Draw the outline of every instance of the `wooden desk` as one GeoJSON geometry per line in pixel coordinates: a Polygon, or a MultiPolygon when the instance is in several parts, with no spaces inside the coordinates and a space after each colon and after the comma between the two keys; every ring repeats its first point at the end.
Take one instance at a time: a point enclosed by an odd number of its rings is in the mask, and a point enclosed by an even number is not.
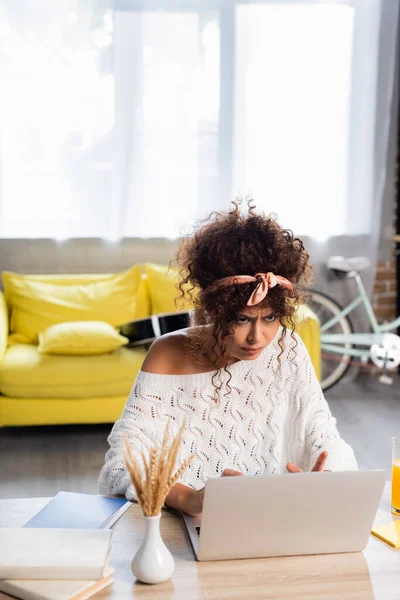
{"type": "MultiPolygon", "coordinates": [[[[366,550],[362,553],[225,561],[198,563],[195,559],[181,518],[178,514],[166,511],[162,516],[161,527],[163,539],[173,554],[176,562],[175,572],[171,580],[154,586],[137,583],[130,570],[130,563],[141,541],[144,530],[140,509],[134,504],[114,526],[113,542],[110,563],[115,569],[115,581],[109,588],[97,594],[95,598],[118,600],[149,598],[156,600],[238,599],[251,598],[277,600],[291,598],[298,600],[373,600],[398,600],[400,593],[400,551],[371,536],[366,550]]],[[[20,527],[48,502],[48,498],[15,500],[0,500],[0,527],[20,527]]],[[[392,518],[389,509],[390,484],[386,484],[377,516],[378,523],[385,523],[392,518]]],[[[10,599],[8,595],[0,593],[0,600],[10,599]]]]}

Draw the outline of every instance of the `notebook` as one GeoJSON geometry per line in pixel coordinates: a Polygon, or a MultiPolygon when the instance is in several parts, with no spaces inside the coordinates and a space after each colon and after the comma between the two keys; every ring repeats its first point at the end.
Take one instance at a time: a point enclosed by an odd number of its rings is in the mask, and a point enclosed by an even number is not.
{"type": "Polygon", "coordinates": [[[23,600],[86,600],[112,583],[114,569],[108,568],[105,577],[99,580],[84,581],[66,580],[6,580],[0,581],[0,591],[11,595],[23,600]]]}
{"type": "Polygon", "coordinates": [[[109,529],[132,504],[124,498],[114,498],[98,495],[93,495],[60,491],[49,503],[24,525],[24,528],[53,528],[70,529],[74,528],[81,529],[109,529]]]}
{"type": "Polygon", "coordinates": [[[400,520],[396,520],[383,525],[374,526],[371,532],[373,535],[384,541],[395,548],[400,548],[400,520]]]}
{"type": "Polygon", "coordinates": [[[78,580],[91,580],[104,578],[108,567],[108,556],[110,551],[112,531],[108,530],[78,529],[48,529],[0,528],[0,579],[44,579],[57,580],[61,579],[78,580]]]}

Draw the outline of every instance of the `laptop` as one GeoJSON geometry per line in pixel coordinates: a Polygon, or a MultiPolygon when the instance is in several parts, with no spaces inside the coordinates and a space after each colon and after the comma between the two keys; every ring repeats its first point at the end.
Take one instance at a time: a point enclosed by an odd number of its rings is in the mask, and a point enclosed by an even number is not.
{"type": "Polygon", "coordinates": [[[371,470],[369,471],[313,472],[277,475],[209,478],[206,483],[203,510],[201,517],[191,517],[182,513],[196,557],[200,561],[353,552],[363,550],[367,544],[386,479],[386,470],[371,470]]]}

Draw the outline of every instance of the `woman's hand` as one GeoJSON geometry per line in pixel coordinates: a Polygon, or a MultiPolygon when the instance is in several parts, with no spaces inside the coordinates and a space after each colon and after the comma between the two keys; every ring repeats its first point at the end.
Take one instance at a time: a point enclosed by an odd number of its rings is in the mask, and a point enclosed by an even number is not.
{"type": "MultiPolygon", "coordinates": [[[[205,487],[204,487],[199,490],[193,490],[193,493],[189,499],[187,509],[183,511],[192,516],[198,516],[202,513],[203,507],[205,487]]],[[[245,475],[238,471],[231,469],[225,469],[221,476],[223,477],[240,476],[245,475]]]]}
{"type": "MultiPolygon", "coordinates": [[[[205,488],[204,487],[198,490],[194,490],[182,484],[178,483],[171,489],[164,503],[168,506],[181,510],[191,516],[195,517],[200,515],[203,509],[204,495],[205,488]]],[[[222,474],[222,477],[241,476],[245,474],[232,469],[225,469],[222,474]]]]}
{"type": "MultiPolygon", "coordinates": [[[[328,452],[327,451],[323,451],[318,457],[312,469],[310,470],[313,472],[320,471],[324,471],[324,466],[326,462],[328,456],[328,452]]],[[[290,463],[287,463],[286,467],[289,473],[296,473],[303,472],[303,470],[299,468],[293,463],[288,462],[290,463]]]]}

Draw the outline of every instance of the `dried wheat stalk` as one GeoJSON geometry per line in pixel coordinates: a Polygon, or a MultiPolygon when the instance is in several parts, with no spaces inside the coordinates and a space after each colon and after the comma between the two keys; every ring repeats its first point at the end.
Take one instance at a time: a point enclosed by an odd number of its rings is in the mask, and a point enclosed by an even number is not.
{"type": "Polygon", "coordinates": [[[185,421],[169,446],[169,420],[164,432],[161,448],[154,447],[150,448],[148,459],[142,451],[141,455],[143,470],[134,454],[127,437],[124,433],[124,457],[125,463],[136,492],[137,498],[145,516],[155,516],[159,514],[163,505],[166,496],[193,459],[193,454],[186,460],[174,474],[175,465],[185,426],[185,421]]]}

